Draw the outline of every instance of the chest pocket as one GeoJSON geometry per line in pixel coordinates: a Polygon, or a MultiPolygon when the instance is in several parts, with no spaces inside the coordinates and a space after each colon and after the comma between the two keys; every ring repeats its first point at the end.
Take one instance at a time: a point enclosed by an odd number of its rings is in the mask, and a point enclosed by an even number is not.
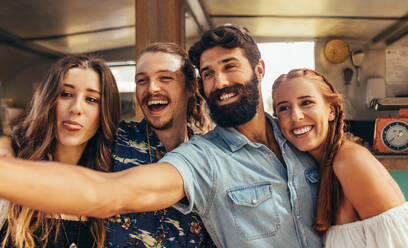
{"type": "Polygon", "coordinates": [[[270,182],[265,182],[252,185],[239,186],[227,190],[227,194],[230,200],[231,211],[233,215],[236,231],[249,240],[273,236],[279,229],[279,225],[280,223],[277,210],[273,200],[273,194],[271,188],[272,186],[270,182]]]}
{"type": "Polygon", "coordinates": [[[311,193],[312,197],[313,205],[313,209],[316,209],[317,205],[318,192],[319,188],[319,183],[320,179],[319,172],[317,169],[313,169],[305,172],[305,177],[306,181],[310,186],[311,193]]]}

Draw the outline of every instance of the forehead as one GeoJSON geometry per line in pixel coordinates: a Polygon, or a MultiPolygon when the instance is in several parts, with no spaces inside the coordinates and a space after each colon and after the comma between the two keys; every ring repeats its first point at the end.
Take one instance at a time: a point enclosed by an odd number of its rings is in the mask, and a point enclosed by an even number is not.
{"type": "Polygon", "coordinates": [[[274,98],[278,99],[289,98],[293,97],[296,98],[302,96],[307,96],[305,95],[316,97],[323,97],[319,89],[318,84],[320,83],[315,80],[302,77],[290,79],[280,83],[276,89],[275,87],[273,94],[274,98]]]}
{"type": "Polygon", "coordinates": [[[72,85],[92,87],[96,88],[100,88],[100,83],[99,74],[94,70],[90,68],[81,68],[75,67],[70,69],[65,73],[65,74],[62,81],[64,83],[72,84],[72,85]]]}
{"type": "Polygon", "coordinates": [[[181,56],[175,54],[171,54],[162,52],[147,52],[141,56],[137,62],[136,69],[136,74],[143,73],[147,74],[154,73],[161,71],[168,71],[175,72],[180,69],[182,64],[182,60],[181,56]]]}
{"type": "Polygon", "coordinates": [[[224,60],[231,58],[235,58],[236,59],[240,62],[246,65],[250,66],[249,62],[247,58],[244,53],[243,49],[239,47],[233,48],[232,49],[224,48],[220,46],[217,46],[206,50],[201,54],[200,59],[200,71],[204,68],[216,66],[218,64],[222,64],[224,60]]]}

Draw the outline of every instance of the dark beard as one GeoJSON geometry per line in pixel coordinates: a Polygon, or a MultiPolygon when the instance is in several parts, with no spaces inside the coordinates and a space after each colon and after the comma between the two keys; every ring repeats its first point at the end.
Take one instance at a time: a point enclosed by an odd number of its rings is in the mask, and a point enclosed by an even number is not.
{"type": "Polygon", "coordinates": [[[252,79],[244,85],[238,84],[220,89],[216,90],[210,94],[207,99],[207,103],[210,110],[210,115],[213,121],[218,125],[222,127],[233,127],[238,126],[245,123],[249,121],[253,118],[256,113],[259,102],[259,98],[258,83],[257,77],[253,74],[252,79]],[[234,92],[241,97],[237,101],[227,105],[219,106],[217,105],[217,101],[222,94],[234,92]]]}

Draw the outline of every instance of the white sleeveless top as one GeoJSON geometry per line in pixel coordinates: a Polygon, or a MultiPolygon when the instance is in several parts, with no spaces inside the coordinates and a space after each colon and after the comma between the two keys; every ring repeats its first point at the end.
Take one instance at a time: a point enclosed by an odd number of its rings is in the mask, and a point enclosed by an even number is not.
{"type": "Polygon", "coordinates": [[[370,248],[401,248],[408,247],[408,202],[406,202],[401,205],[388,210],[376,216],[363,220],[345,224],[332,226],[326,233],[325,238],[325,248],[361,248],[365,247],[370,248]]]}

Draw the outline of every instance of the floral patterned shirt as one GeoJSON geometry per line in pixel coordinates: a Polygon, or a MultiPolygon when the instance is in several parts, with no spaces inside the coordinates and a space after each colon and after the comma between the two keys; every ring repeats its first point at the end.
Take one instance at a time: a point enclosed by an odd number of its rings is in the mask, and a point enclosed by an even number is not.
{"type": "MultiPolygon", "coordinates": [[[[212,242],[202,223],[200,218],[194,214],[185,215],[171,207],[166,209],[158,211],[142,213],[133,213],[114,216],[108,219],[107,239],[104,247],[111,248],[125,248],[129,247],[152,248],[175,248],[215,247],[212,242]]],[[[122,121],[117,132],[113,152],[113,171],[118,171],[145,164],[152,162],[157,162],[166,152],[164,147],[154,132],[147,128],[145,119],[140,122],[130,122],[122,121]]]]}

